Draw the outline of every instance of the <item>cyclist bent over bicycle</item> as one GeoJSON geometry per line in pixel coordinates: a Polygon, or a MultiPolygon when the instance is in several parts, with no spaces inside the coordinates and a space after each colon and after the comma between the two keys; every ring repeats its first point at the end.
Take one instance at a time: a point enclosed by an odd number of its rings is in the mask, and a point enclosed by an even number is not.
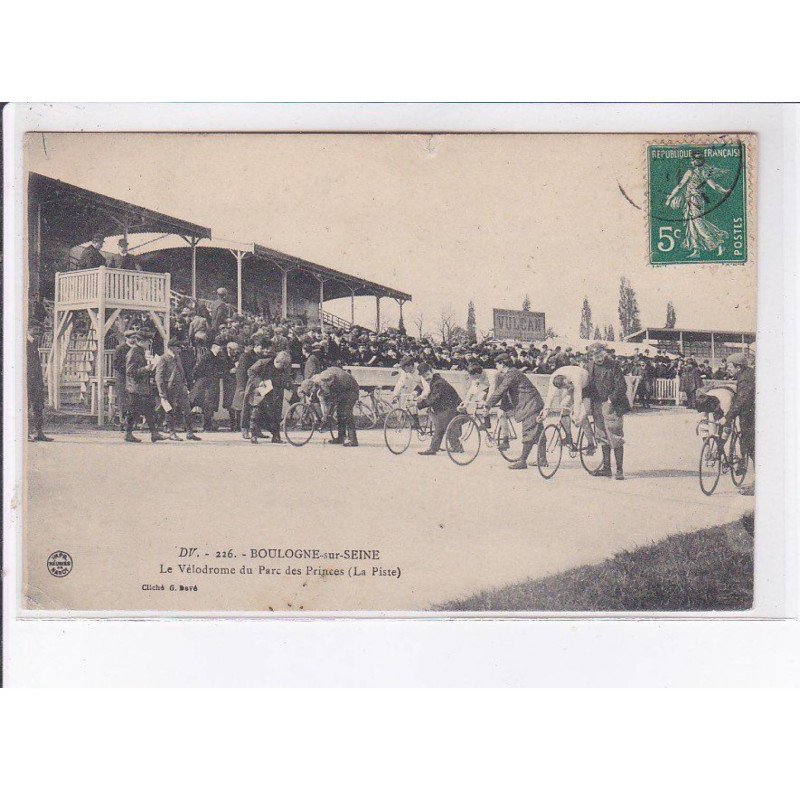
{"type": "Polygon", "coordinates": [[[573,414],[576,425],[583,430],[587,440],[586,455],[593,455],[597,447],[588,418],[591,411],[591,398],[585,397],[583,393],[589,382],[589,372],[581,366],[569,365],[558,369],[552,374],[548,391],[543,408],[538,417],[538,422],[543,422],[558,398],[561,404],[560,414],[565,433],[568,447],[574,452],[575,448],[572,436],[571,423],[573,414]]]}
{"type": "Polygon", "coordinates": [[[542,427],[537,418],[543,406],[543,401],[537,389],[520,370],[510,367],[510,357],[503,353],[495,359],[498,375],[495,386],[485,404],[490,407],[500,404],[505,400],[513,409],[514,418],[522,425],[522,438],[523,447],[520,459],[509,465],[509,469],[526,469],[528,456],[541,433],[542,427]]]}
{"type": "Polygon", "coordinates": [[[419,416],[416,401],[426,398],[430,392],[430,385],[416,371],[414,357],[406,356],[400,362],[401,371],[391,396],[392,405],[404,405],[412,417],[414,430],[420,430],[419,416]],[[415,401],[409,403],[407,400],[415,401]]]}

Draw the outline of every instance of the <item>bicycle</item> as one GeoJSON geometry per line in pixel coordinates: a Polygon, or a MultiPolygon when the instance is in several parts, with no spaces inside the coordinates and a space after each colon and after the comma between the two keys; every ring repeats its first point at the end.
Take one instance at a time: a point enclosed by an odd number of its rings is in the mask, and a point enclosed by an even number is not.
{"type": "Polygon", "coordinates": [[[465,412],[457,415],[448,424],[445,434],[446,449],[451,460],[459,466],[466,466],[474,461],[481,449],[482,435],[485,436],[489,447],[497,446],[500,453],[506,461],[513,462],[518,461],[522,452],[522,444],[510,415],[505,417],[505,425],[501,416],[497,415],[494,427],[490,427],[488,410],[484,407],[476,404],[469,404],[465,412]],[[505,446],[501,446],[505,438],[505,446]],[[456,430],[458,435],[453,435],[456,430]]]}
{"type": "Polygon", "coordinates": [[[727,429],[720,430],[721,426],[716,421],[708,420],[697,425],[697,434],[703,438],[698,469],[698,474],[701,491],[707,496],[711,496],[717,488],[721,474],[729,472],[734,486],[739,487],[744,481],[748,467],[748,458],[742,453],[741,434],[737,424],[727,434],[727,429]]]}
{"type": "Polygon", "coordinates": [[[377,427],[381,421],[388,415],[394,407],[380,396],[378,387],[363,390],[354,408],[354,416],[357,429],[371,429],[377,427]]]}
{"type": "Polygon", "coordinates": [[[589,415],[588,422],[592,434],[591,439],[594,443],[594,447],[591,446],[583,428],[579,430],[577,441],[571,439],[562,418],[556,423],[547,424],[541,434],[537,448],[537,467],[542,477],[546,479],[552,478],[559,469],[563,456],[563,449],[567,448],[570,458],[580,457],[581,464],[586,471],[592,475],[599,471],[602,465],[602,449],[597,443],[596,431],[594,419],[589,415]]]}
{"type": "Polygon", "coordinates": [[[400,406],[390,410],[384,421],[384,437],[385,443],[390,452],[396,455],[400,455],[406,451],[411,443],[413,433],[416,432],[419,441],[430,439],[433,434],[433,424],[430,415],[412,414],[406,407],[400,406]]]}
{"type": "Polygon", "coordinates": [[[328,430],[333,439],[335,424],[335,412],[333,411],[326,415],[323,414],[319,401],[314,393],[297,402],[293,403],[288,409],[282,422],[283,435],[288,442],[294,446],[299,447],[303,446],[309,442],[316,431],[328,430]]]}

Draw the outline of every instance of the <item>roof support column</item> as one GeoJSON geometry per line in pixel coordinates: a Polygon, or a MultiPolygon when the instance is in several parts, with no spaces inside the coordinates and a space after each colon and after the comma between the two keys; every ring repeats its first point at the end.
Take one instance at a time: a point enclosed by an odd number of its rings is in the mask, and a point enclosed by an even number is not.
{"type": "Polygon", "coordinates": [[[278,266],[282,273],[281,290],[281,315],[284,319],[288,318],[288,274],[293,270],[278,266]]]}
{"type": "Polygon", "coordinates": [[[354,325],[354,310],[355,290],[352,288],[350,288],[351,296],[351,325],[354,325]]]}
{"type": "MultiPolygon", "coordinates": [[[[711,358],[713,364],[715,361],[715,340],[714,333],[712,330],[711,335],[711,358]]],[[[716,364],[713,365],[716,366],[716,364]]]]}
{"type": "Polygon", "coordinates": [[[315,275],[315,276],[319,283],[319,316],[320,328],[323,333],[324,331],[323,307],[324,299],[324,289],[325,279],[315,275]]]}
{"type": "Polygon", "coordinates": [[[380,315],[380,305],[381,295],[376,295],[376,320],[375,327],[376,333],[380,333],[381,318],[380,315]]]}
{"type": "Polygon", "coordinates": [[[181,238],[189,244],[191,249],[191,296],[195,301],[197,298],[196,265],[196,258],[197,246],[202,237],[198,236],[185,236],[181,235],[181,238]]]}
{"type": "Polygon", "coordinates": [[[97,420],[98,426],[103,426],[105,417],[105,389],[104,385],[105,357],[105,334],[106,312],[106,267],[102,265],[98,269],[98,309],[96,319],[96,333],[97,341],[95,370],[96,380],[97,420]]]}
{"type": "Polygon", "coordinates": [[[198,299],[197,298],[196,268],[196,251],[197,241],[192,238],[191,245],[191,293],[194,300],[198,299]]]}
{"type": "Polygon", "coordinates": [[[234,249],[230,249],[230,251],[235,257],[237,265],[237,312],[240,316],[242,313],[242,267],[243,259],[245,255],[245,251],[234,249]]]}

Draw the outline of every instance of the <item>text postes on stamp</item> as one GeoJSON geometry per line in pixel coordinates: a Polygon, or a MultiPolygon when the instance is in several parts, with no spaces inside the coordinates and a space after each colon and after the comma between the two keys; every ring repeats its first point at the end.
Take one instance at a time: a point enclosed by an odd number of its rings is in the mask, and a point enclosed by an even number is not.
{"type": "Polygon", "coordinates": [[[748,258],[745,143],[738,141],[729,142],[658,145],[649,146],[647,152],[648,168],[650,263],[654,265],[701,263],[746,263],[748,258]]]}

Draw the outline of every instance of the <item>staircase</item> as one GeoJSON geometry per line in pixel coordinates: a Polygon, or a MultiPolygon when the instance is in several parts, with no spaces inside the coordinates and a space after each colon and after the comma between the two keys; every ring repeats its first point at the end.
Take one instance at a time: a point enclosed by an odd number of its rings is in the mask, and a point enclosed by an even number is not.
{"type": "MultiPolygon", "coordinates": [[[[349,331],[354,326],[350,321],[333,314],[323,309],[320,314],[320,318],[322,323],[349,331]]],[[[359,327],[368,330],[372,330],[361,324],[359,327]]]]}

